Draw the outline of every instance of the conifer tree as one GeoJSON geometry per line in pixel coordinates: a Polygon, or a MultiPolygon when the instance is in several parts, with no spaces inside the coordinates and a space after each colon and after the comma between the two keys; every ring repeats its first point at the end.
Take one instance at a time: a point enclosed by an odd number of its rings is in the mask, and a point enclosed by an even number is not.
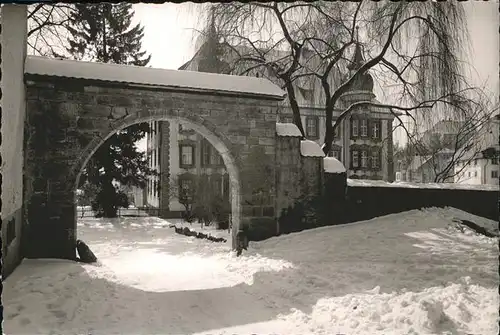
{"type": "MultiPolygon", "coordinates": [[[[132,26],[133,11],[132,4],[126,3],[113,4],[107,3],[97,4],[75,4],[75,11],[71,13],[68,30],[70,34],[68,40],[69,46],[67,50],[71,57],[78,60],[86,60],[109,63],[145,66],[149,63],[152,55],[146,56],[146,51],[141,51],[141,41],[144,36],[144,28],[139,24],[132,26]]],[[[92,207],[97,216],[110,217],[116,217],[119,207],[128,207],[128,199],[125,193],[117,187],[117,181],[120,185],[146,187],[146,176],[155,173],[149,169],[145,154],[139,151],[134,144],[150,131],[148,123],[144,123],[131,126],[111,136],[96,152],[86,167],[85,171],[80,180],[80,186],[87,182],[95,185],[98,191],[92,202],[92,207]]]]}

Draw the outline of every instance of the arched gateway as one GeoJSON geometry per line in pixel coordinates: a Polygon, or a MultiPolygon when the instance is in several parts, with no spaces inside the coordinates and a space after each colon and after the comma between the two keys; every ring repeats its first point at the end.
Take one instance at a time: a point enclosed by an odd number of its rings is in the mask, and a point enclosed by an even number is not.
{"type": "Polygon", "coordinates": [[[246,159],[257,146],[274,162],[276,113],[278,104],[284,97],[284,91],[265,79],[214,74],[62,60],[28,56],[25,65],[26,101],[24,192],[26,228],[25,235],[26,257],[75,258],[76,219],[75,196],[76,186],[82,170],[90,157],[104,140],[119,130],[136,123],[154,120],[177,120],[187,123],[205,137],[221,154],[230,177],[230,181],[233,227],[238,228],[242,222],[256,216],[274,216],[273,199],[269,199],[265,210],[245,209],[241,204],[252,197],[251,191],[241,184],[241,171],[251,163],[246,159]]]}

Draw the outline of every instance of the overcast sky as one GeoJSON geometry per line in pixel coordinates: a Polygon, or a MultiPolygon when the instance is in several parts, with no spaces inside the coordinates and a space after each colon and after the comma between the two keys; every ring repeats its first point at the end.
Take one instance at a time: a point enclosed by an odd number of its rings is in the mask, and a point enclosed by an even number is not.
{"type": "MultiPolygon", "coordinates": [[[[143,42],[143,48],[152,54],[151,66],[159,68],[176,69],[189,60],[195,52],[193,35],[194,29],[202,27],[202,22],[198,18],[196,8],[197,4],[189,3],[176,4],[168,3],[160,5],[148,4],[134,4],[136,22],[141,22],[145,28],[145,36],[143,42]]],[[[498,1],[470,1],[463,4],[467,13],[469,31],[472,41],[472,53],[467,57],[475,72],[471,75],[475,85],[482,86],[485,82],[491,93],[498,97],[499,85],[499,40],[498,29],[500,22],[499,18],[498,1]]]]}

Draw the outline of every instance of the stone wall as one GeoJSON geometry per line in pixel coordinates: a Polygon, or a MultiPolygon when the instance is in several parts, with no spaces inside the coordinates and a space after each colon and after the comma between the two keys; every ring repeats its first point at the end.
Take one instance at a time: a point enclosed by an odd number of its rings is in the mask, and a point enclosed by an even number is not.
{"type": "Polygon", "coordinates": [[[300,132],[294,124],[277,123],[276,128],[276,200],[277,234],[287,233],[304,229],[309,225],[316,225],[318,217],[314,211],[312,204],[321,196],[323,189],[323,159],[324,155],[318,144],[312,141],[302,140],[300,132]]]}
{"type": "MultiPolygon", "coordinates": [[[[279,166],[276,170],[276,180],[277,184],[276,191],[276,212],[278,217],[284,214],[283,212],[289,208],[294,206],[296,200],[300,198],[301,194],[301,180],[302,176],[301,169],[300,140],[300,136],[283,136],[277,135],[276,161],[279,166]]],[[[278,225],[278,231],[282,230],[278,225]]]]}
{"type": "MultiPolygon", "coordinates": [[[[75,183],[87,160],[104,140],[118,130],[135,123],[153,120],[182,120],[192,125],[220,152],[231,178],[233,213],[233,224],[237,229],[241,221],[249,225],[257,224],[255,219],[264,218],[271,212],[270,219],[274,220],[274,200],[271,196],[258,206],[260,210],[251,213],[240,205],[252,200],[254,191],[251,183],[244,183],[245,170],[250,168],[247,159],[253,151],[260,150],[269,161],[274,162],[275,144],[275,125],[277,101],[241,96],[226,96],[222,94],[209,94],[126,87],[116,83],[98,83],[86,80],[27,75],[27,134],[26,143],[28,158],[25,170],[27,181],[26,193],[29,248],[27,252],[31,257],[75,258],[74,246],[76,225],[74,197],[75,183]]],[[[271,165],[271,182],[274,186],[274,169],[271,165]]]]}
{"type": "Polygon", "coordinates": [[[4,278],[9,275],[20,262],[22,257],[23,209],[23,175],[24,151],[23,147],[25,96],[23,77],[24,71],[24,60],[26,53],[26,43],[27,15],[25,6],[11,5],[3,5],[1,11],[1,24],[2,28],[1,39],[1,72],[2,78],[1,83],[2,89],[1,104],[2,108],[1,129],[1,154],[2,190],[1,194],[2,206],[1,210],[2,222],[2,236],[3,274],[4,278]]]}
{"type": "Polygon", "coordinates": [[[494,220],[498,220],[499,216],[498,199],[498,191],[433,188],[387,187],[359,186],[349,186],[344,222],[352,222],[366,220],[380,216],[412,210],[430,207],[453,207],[470,213],[476,215],[494,220]]]}

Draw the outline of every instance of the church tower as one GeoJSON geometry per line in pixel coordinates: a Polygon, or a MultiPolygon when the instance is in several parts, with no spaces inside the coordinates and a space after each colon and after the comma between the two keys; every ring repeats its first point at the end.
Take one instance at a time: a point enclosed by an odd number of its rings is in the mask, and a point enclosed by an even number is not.
{"type": "MultiPolygon", "coordinates": [[[[368,179],[393,181],[392,144],[392,122],[394,117],[389,110],[375,107],[358,107],[344,120],[343,127],[343,155],[343,161],[348,171],[349,178],[356,179],[368,179]]],[[[360,102],[378,102],[374,93],[374,79],[370,73],[367,71],[360,74],[341,98],[342,109],[346,109],[352,104],[360,102]]],[[[362,67],[365,62],[358,32],[354,52],[351,62],[347,68],[349,72],[344,82],[356,73],[362,67]]]]}

